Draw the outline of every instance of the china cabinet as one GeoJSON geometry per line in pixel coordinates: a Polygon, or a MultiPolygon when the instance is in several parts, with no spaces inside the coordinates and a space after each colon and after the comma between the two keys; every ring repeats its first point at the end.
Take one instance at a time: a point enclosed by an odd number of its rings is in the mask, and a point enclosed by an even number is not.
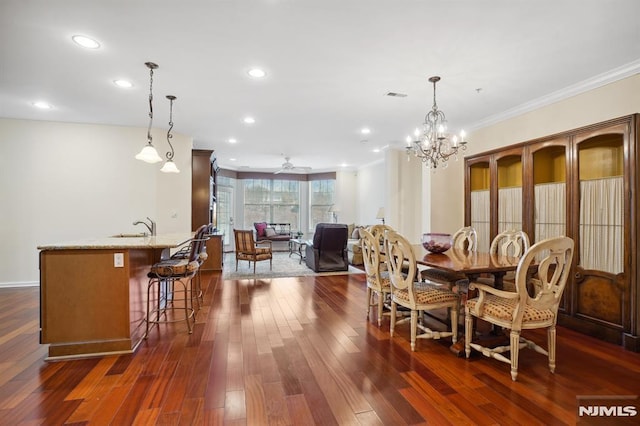
{"type": "Polygon", "coordinates": [[[637,267],[638,261],[638,238],[637,215],[640,198],[637,194],[639,157],[636,149],[639,121],[638,114],[628,116],[471,156],[465,158],[465,224],[477,228],[479,249],[487,249],[494,235],[506,229],[525,230],[533,243],[553,236],[566,235],[574,239],[576,246],[571,278],[565,290],[559,323],[581,332],[624,345],[629,350],[640,351],[639,331],[640,327],[637,267]]]}

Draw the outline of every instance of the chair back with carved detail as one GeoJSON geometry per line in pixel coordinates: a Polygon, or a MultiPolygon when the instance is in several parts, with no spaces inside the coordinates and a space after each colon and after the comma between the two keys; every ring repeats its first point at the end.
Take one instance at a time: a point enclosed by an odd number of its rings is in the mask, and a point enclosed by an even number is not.
{"type": "MultiPolygon", "coordinates": [[[[508,256],[516,258],[520,258],[530,247],[529,238],[527,234],[523,231],[518,231],[511,229],[499,233],[492,241],[490,248],[490,256],[508,256]]],[[[503,278],[503,289],[511,291],[515,291],[515,271],[508,271],[503,278]]],[[[483,277],[477,279],[478,282],[489,285],[494,285],[494,277],[483,277]]]]}
{"type": "Polygon", "coordinates": [[[469,227],[464,227],[456,231],[452,237],[452,246],[456,248],[464,249],[469,251],[473,251],[477,250],[477,234],[476,230],[472,227],[468,226],[469,227]]]}
{"type": "MultiPolygon", "coordinates": [[[[467,276],[463,274],[434,268],[428,268],[420,272],[421,279],[436,284],[442,285],[459,290],[466,288],[469,282],[467,276]]],[[[455,232],[452,238],[452,247],[469,251],[470,252],[477,250],[477,234],[475,228],[470,227],[464,227],[455,232]]]]}
{"type": "Polygon", "coordinates": [[[512,230],[507,230],[500,233],[493,239],[490,248],[490,253],[500,254],[504,256],[521,257],[529,248],[530,244],[528,235],[523,231],[518,231],[511,229],[512,230]]]}

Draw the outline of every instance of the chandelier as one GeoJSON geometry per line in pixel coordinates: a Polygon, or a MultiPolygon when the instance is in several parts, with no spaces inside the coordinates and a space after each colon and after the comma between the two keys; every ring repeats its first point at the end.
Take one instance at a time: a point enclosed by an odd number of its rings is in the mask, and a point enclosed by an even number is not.
{"type": "Polygon", "coordinates": [[[438,109],[436,101],[436,83],[440,80],[440,76],[434,76],[429,78],[429,82],[433,83],[433,105],[431,110],[427,114],[421,130],[417,128],[414,133],[414,137],[407,136],[407,144],[406,149],[408,160],[411,154],[412,154],[426,164],[428,168],[436,169],[441,162],[444,169],[447,165],[448,160],[452,155],[457,159],[458,150],[466,151],[465,131],[461,131],[459,140],[457,135],[450,135],[447,131],[447,122],[444,112],[438,109]]]}
{"type": "Polygon", "coordinates": [[[147,135],[147,143],[135,157],[137,159],[149,163],[154,163],[161,162],[162,160],[152,143],[152,139],[151,130],[153,122],[153,71],[158,68],[158,65],[152,62],[146,62],[145,65],[150,69],[150,82],[149,105],[149,118],[150,118],[147,135]]]}

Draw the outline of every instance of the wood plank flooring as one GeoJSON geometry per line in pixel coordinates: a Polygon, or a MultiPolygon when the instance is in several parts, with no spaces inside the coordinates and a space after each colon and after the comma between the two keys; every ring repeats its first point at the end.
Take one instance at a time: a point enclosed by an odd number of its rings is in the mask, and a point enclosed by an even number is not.
{"type": "MultiPolygon", "coordinates": [[[[203,275],[205,302],[192,335],[187,334],[184,324],[163,325],[155,329],[135,354],[60,362],[44,362],[47,346],[38,344],[39,289],[0,289],[0,425],[70,424],[159,425],[303,425],[508,424],[575,424],[577,420],[577,395],[636,395],[640,393],[640,355],[562,328],[558,332],[558,363],[556,375],[549,373],[545,357],[530,350],[521,351],[518,382],[511,382],[508,365],[476,355],[469,360],[455,357],[448,349],[451,340],[420,340],[415,353],[410,352],[408,325],[398,325],[394,339],[389,338],[387,316],[380,328],[365,316],[365,275],[286,278],[261,281],[247,280],[223,281],[218,273],[203,275]]],[[[545,342],[545,333],[528,333],[533,340],[545,342]]]]}

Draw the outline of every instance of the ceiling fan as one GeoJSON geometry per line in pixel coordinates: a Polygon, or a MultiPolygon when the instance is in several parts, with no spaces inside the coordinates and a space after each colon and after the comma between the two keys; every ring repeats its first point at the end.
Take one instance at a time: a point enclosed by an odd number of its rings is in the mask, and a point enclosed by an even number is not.
{"type": "Polygon", "coordinates": [[[308,171],[312,169],[311,167],[294,166],[290,161],[291,157],[284,157],[285,161],[282,165],[280,170],[274,172],[274,174],[278,174],[284,172],[306,171],[308,171]]]}

